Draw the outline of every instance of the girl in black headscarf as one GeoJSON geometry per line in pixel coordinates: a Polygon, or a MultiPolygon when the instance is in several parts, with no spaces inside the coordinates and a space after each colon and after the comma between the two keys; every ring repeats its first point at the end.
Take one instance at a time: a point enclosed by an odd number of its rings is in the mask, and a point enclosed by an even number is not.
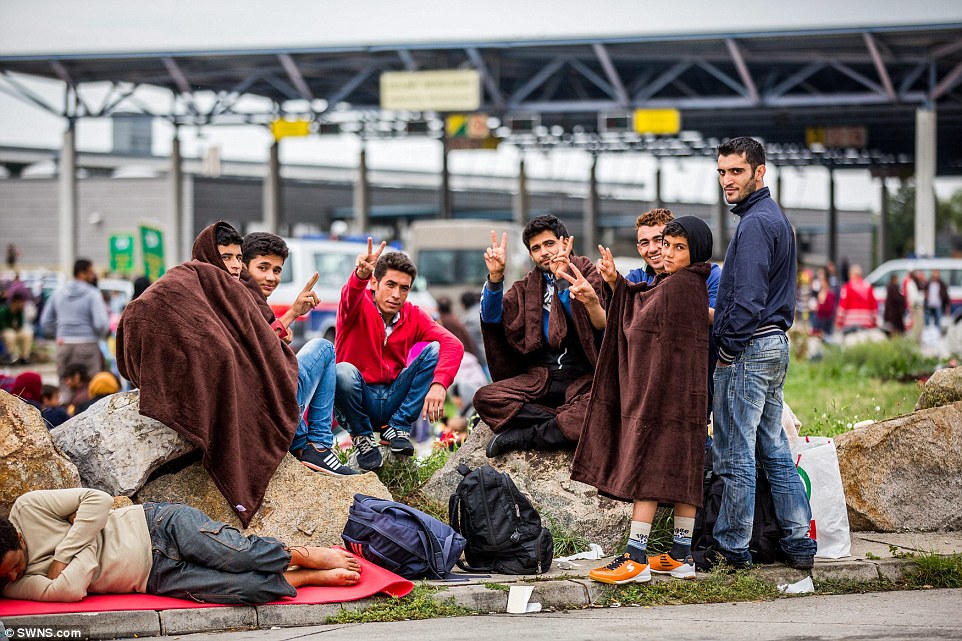
{"type": "Polygon", "coordinates": [[[688,216],[669,222],[663,230],[666,273],[658,275],[652,285],[633,284],[623,279],[616,280],[607,311],[607,326],[593,381],[587,417],[573,462],[571,479],[595,486],[602,495],[633,503],[628,542],[624,553],[608,565],[591,570],[589,578],[606,583],[646,582],[656,572],[679,578],[695,578],[691,541],[696,510],[702,503],[703,468],[706,438],[709,304],[706,282],[711,270],[712,237],[709,227],[699,218],[688,216]],[[670,552],[649,559],[646,546],[658,503],[674,504],[673,544],[670,552]]]}

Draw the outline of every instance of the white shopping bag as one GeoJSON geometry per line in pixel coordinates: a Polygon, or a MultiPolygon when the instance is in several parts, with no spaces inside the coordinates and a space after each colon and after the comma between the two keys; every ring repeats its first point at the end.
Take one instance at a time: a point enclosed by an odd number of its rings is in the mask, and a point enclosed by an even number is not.
{"type": "Polygon", "coordinates": [[[838,463],[837,450],[833,439],[825,437],[815,437],[808,436],[797,439],[792,448],[797,470],[804,484],[810,501],[812,513],[811,535],[817,542],[816,556],[822,558],[838,558],[850,555],[851,546],[850,533],[845,498],[838,463]]]}

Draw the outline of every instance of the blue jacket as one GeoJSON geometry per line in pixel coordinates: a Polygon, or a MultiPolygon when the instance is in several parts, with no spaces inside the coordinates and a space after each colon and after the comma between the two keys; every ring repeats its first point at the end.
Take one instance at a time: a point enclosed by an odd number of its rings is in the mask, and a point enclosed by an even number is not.
{"type": "Polygon", "coordinates": [[[728,363],[734,362],[752,337],[790,328],[794,317],[796,282],[796,249],[794,233],[789,220],[771,197],[768,187],[763,187],[730,210],[741,218],[728,247],[718,291],[714,323],[714,335],[719,351],[719,360],[728,363]]]}

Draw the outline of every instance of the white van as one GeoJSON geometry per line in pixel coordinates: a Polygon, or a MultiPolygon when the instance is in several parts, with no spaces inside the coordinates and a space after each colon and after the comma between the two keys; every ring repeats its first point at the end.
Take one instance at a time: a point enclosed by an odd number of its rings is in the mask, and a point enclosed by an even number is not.
{"type": "Polygon", "coordinates": [[[958,322],[962,316],[962,259],[942,258],[918,258],[916,259],[900,259],[887,261],[868,274],[865,279],[872,287],[881,309],[884,305],[887,285],[891,274],[896,274],[900,285],[909,271],[921,270],[927,279],[933,270],[939,270],[941,279],[947,286],[952,305],[952,322],[958,322]]]}
{"type": "MultiPolygon", "coordinates": [[[[279,316],[288,310],[315,271],[319,274],[317,283],[313,288],[321,302],[310,313],[300,317],[292,327],[296,343],[300,343],[318,337],[323,337],[333,342],[340,292],[354,268],[357,256],[368,249],[366,242],[307,239],[284,239],[290,252],[283,269],[280,283],[268,300],[275,314],[279,316]]],[[[415,282],[407,299],[433,317],[437,317],[437,303],[425,289],[420,276],[415,282]]],[[[398,251],[389,247],[384,251],[398,251]]]]}
{"type": "Polygon", "coordinates": [[[508,233],[505,280],[506,288],[523,277],[531,267],[529,255],[522,241],[523,227],[515,223],[480,219],[463,219],[459,220],[434,220],[416,221],[411,224],[404,237],[404,246],[418,267],[419,276],[424,278],[427,288],[435,298],[446,296],[457,302],[464,291],[476,291],[479,295],[488,273],[484,258],[485,250],[491,246],[491,230],[495,231],[500,242],[502,233],[508,233]]]}

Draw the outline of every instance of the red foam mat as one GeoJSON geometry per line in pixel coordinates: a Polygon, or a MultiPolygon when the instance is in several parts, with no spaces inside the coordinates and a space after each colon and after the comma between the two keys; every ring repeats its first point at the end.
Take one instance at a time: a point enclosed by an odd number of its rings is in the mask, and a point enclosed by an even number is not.
{"type": "MultiPolygon", "coordinates": [[[[223,607],[227,606],[203,603],[175,598],[142,594],[123,594],[119,595],[89,595],[81,601],[73,603],[52,603],[0,598],[0,618],[13,616],[133,610],[156,610],[223,607]]],[[[275,601],[270,605],[317,604],[352,601],[382,593],[396,597],[404,597],[414,588],[412,582],[359,557],[361,568],[361,580],[357,585],[344,587],[314,586],[300,588],[295,597],[275,601]]]]}

